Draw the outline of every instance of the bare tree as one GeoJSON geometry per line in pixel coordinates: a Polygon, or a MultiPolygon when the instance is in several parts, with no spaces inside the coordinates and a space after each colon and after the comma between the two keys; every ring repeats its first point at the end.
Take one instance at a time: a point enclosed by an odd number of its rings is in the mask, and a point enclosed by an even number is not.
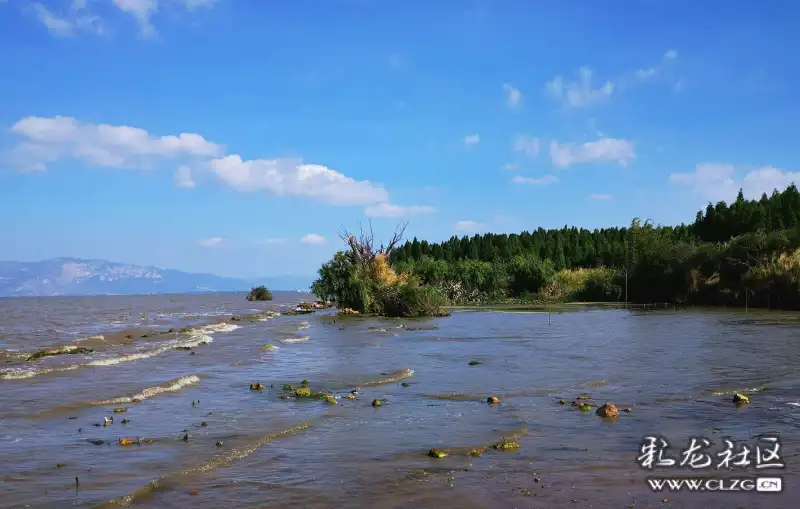
{"type": "Polygon", "coordinates": [[[368,230],[365,231],[361,223],[359,223],[359,233],[358,237],[343,227],[339,235],[340,237],[350,249],[350,254],[353,258],[353,262],[361,265],[365,265],[370,263],[379,255],[389,256],[394,248],[402,241],[405,230],[408,224],[407,222],[402,223],[397,226],[394,233],[386,246],[382,244],[380,248],[376,250],[374,246],[374,234],[370,219],[368,230]]]}

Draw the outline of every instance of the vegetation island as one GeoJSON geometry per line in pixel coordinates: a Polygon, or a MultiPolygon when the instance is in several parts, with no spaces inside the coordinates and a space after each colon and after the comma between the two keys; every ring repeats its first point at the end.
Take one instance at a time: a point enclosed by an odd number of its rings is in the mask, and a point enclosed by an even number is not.
{"type": "Polygon", "coordinates": [[[345,231],[340,235],[347,247],[319,269],[319,278],[312,284],[312,292],[322,299],[335,301],[342,311],[397,317],[433,316],[446,315],[445,306],[514,303],[547,304],[574,302],[618,302],[800,309],[800,193],[793,183],[782,192],[777,190],[756,200],[745,200],[741,191],[732,204],[722,201],[698,212],[694,223],[672,227],[660,226],[635,218],[628,227],[588,230],[574,227],[509,234],[490,234],[456,237],[435,244],[415,239],[400,245],[405,225],[400,226],[386,246],[374,247],[372,229],[357,236],[345,231]]]}

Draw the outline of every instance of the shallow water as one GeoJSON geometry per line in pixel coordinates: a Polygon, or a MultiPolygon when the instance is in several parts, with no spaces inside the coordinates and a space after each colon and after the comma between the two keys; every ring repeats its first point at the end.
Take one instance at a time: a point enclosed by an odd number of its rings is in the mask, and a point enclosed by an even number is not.
{"type": "MultiPolygon", "coordinates": [[[[240,295],[219,295],[0,299],[0,348],[5,350],[0,380],[0,507],[151,507],[155,508],[274,507],[629,507],[798,507],[797,473],[800,414],[800,364],[796,339],[800,329],[773,313],[599,310],[549,314],[458,310],[451,317],[409,321],[338,317],[326,312],[231,322],[229,316],[286,310],[307,295],[277,293],[273,303],[249,303],[240,295]],[[723,437],[754,444],[762,433],[780,436],[785,469],[776,472],[784,479],[784,493],[652,493],[636,460],[644,435],[665,435],[677,455],[693,436],[706,436],[719,446],[723,437]],[[595,406],[608,401],[633,409],[610,421],[564,404],[587,392],[595,406]],[[339,394],[338,404],[281,398],[284,383],[298,384],[306,378],[313,390],[339,394]],[[26,363],[30,351],[90,343],[93,353],[52,356],[26,363]],[[469,451],[504,439],[515,439],[521,447],[509,453],[488,449],[479,457],[469,457],[469,451]],[[748,391],[751,404],[738,408],[730,402],[733,390],[748,391]],[[215,325],[183,333],[151,334],[206,323],[215,325]],[[438,460],[425,455],[432,446],[450,452],[438,460]],[[119,437],[141,439],[138,445],[119,446],[119,437]],[[356,387],[361,389],[353,401],[343,397],[356,387]],[[500,396],[501,404],[487,405],[489,395],[500,396]],[[265,391],[250,391],[253,382],[265,384],[265,391]],[[373,408],[371,401],[385,398],[383,406],[373,408]],[[104,340],[80,341],[100,333],[104,340]]],[[[693,475],[686,467],[660,470],[664,477],[693,475]]],[[[756,475],[753,469],[726,475],[756,475]]]]}

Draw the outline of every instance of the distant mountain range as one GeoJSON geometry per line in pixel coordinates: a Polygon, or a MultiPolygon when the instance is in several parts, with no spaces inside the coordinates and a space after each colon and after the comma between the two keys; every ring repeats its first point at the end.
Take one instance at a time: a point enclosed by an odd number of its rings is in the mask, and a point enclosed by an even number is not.
{"type": "Polygon", "coordinates": [[[252,287],[263,284],[272,290],[308,290],[312,278],[287,276],[253,280],[223,277],[210,274],[200,274],[98,260],[91,260],[72,258],[57,258],[38,262],[0,262],[0,296],[113,295],[246,291],[252,287]]]}

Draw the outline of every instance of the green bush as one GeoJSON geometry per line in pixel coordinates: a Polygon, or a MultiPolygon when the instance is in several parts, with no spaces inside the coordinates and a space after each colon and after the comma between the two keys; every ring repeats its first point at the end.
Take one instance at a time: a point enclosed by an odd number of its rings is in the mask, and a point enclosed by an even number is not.
{"type": "Polygon", "coordinates": [[[252,288],[247,297],[247,301],[269,301],[273,299],[273,294],[264,286],[263,285],[256,287],[252,288]]]}

